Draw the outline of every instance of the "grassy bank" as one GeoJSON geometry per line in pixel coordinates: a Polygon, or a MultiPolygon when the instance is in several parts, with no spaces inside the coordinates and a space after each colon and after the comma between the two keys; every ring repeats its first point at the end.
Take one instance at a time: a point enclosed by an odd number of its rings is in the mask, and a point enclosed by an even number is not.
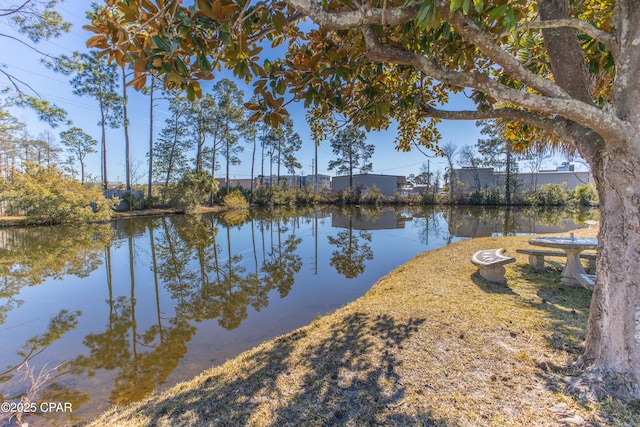
{"type": "MultiPolygon", "coordinates": [[[[161,394],[127,407],[115,408],[93,421],[90,425],[129,426],[258,425],[262,426],[303,425],[437,425],[456,426],[499,425],[639,425],[639,408],[612,401],[583,404],[564,393],[566,378],[580,374],[572,365],[581,352],[591,293],[581,288],[570,288],[559,284],[559,263],[544,273],[535,273],[524,256],[514,253],[517,248],[527,246],[527,237],[471,239],[419,255],[377,282],[365,296],[326,317],[319,318],[310,325],[266,343],[161,394]],[[508,254],[516,256],[517,262],[507,266],[508,286],[490,284],[481,279],[468,259],[475,250],[505,246],[508,254]]],[[[595,230],[582,230],[581,235],[593,234],[595,230]]]]}

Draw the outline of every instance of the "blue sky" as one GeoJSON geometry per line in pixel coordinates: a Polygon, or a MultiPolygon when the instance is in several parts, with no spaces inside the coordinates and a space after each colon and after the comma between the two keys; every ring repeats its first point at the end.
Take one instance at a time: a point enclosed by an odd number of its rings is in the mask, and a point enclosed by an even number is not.
{"type": "MultiPolygon", "coordinates": [[[[49,71],[40,61],[42,56],[17,43],[6,39],[2,43],[3,54],[0,59],[6,70],[28,83],[40,95],[66,110],[73,126],[80,127],[96,139],[100,139],[99,114],[97,104],[93,99],[74,95],[66,76],[49,71]]],[[[374,173],[394,175],[420,174],[420,166],[429,160],[431,171],[444,170],[446,163],[445,159],[437,157],[428,158],[417,151],[406,153],[394,150],[395,128],[384,132],[372,132],[367,135],[367,142],[375,145],[376,149],[372,160],[374,173]]],[[[149,99],[131,88],[129,104],[130,118],[131,156],[134,183],[146,183],[149,118],[149,99]]],[[[60,13],[73,25],[70,33],[60,38],[39,43],[37,48],[52,55],[64,54],[69,55],[74,51],[86,51],[85,40],[92,35],[81,28],[87,22],[83,12],[89,4],[82,0],[67,0],[59,8],[60,13]]],[[[305,118],[305,112],[302,106],[291,105],[289,109],[297,131],[303,140],[302,150],[297,155],[302,167],[302,174],[311,174],[314,155],[314,147],[305,118]]],[[[109,181],[124,181],[125,167],[123,129],[110,129],[107,137],[109,181]]],[[[438,127],[442,135],[442,142],[451,141],[460,148],[465,145],[474,145],[480,136],[479,132],[473,121],[441,122],[438,127]]],[[[35,136],[48,129],[56,135],[68,127],[51,128],[37,119],[30,111],[22,109],[11,109],[12,113],[27,124],[29,132],[35,136]]],[[[247,142],[245,151],[241,156],[242,164],[231,167],[231,177],[238,178],[250,178],[251,148],[247,142]]],[[[327,171],[327,164],[333,157],[328,140],[318,147],[319,173],[333,175],[332,171],[327,171]]],[[[160,101],[156,109],[154,123],[156,134],[163,128],[164,122],[169,116],[167,106],[160,101]]],[[[87,173],[99,178],[100,170],[99,153],[87,155],[87,173]]],[[[452,109],[473,108],[472,104],[462,94],[453,98],[447,108],[452,109]]],[[[251,88],[242,82],[237,82],[248,102],[251,95],[251,88]]],[[[551,169],[561,162],[561,158],[557,157],[547,161],[542,168],[551,169]]],[[[0,31],[6,34],[12,32],[5,22],[0,22],[0,31]]],[[[0,88],[4,89],[10,85],[3,75],[0,79],[0,88]]],[[[203,84],[203,91],[207,91],[214,84],[210,81],[203,84]]],[[[215,78],[228,77],[224,72],[215,78]]]]}

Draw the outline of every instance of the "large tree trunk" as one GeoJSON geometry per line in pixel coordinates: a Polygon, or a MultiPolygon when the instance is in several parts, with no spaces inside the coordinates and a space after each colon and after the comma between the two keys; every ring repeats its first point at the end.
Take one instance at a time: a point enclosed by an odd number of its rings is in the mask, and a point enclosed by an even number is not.
{"type": "Polygon", "coordinates": [[[589,315],[588,332],[582,361],[589,367],[586,377],[592,390],[607,392],[622,398],[640,397],[640,188],[637,184],[636,171],[640,170],[638,163],[640,156],[640,136],[636,136],[634,142],[628,145],[628,149],[610,153],[600,167],[594,168],[593,172],[600,196],[600,225],[596,283],[589,315]]]}
{"type": "Polygon", "coordinates": [[[637,7],[637,2],[621,2],[617,6],[617,37],[621,48],[616,58],[617,73],[613,90],[615,114],[620,119],[631,125],[626,140],[606,141],[606,147],[600,150],[589,147],[592,151],[586,155],[597,160],[592,167],[600,197],[601,222],[599,236],[598,274],[591,307],[583,361],[589,364],[588,378],[602,380],[603,387],[606,391],[624,399],[629,397],[640,398],[640,187],[637,175],[640,170],[640,25],[640,11],[637,7]]]}
{"type": "MultiPolygon", "coordinates": [[[[640,30],[637,24],[640,20],[640,13],[635,2],[619,1],[614,19],[617,29],[615,34],[621,50],[616,49],[616,76],[613,92],[615,114],[618,118],[632,125],[625,140],[607,140],[587,129],[580,131],[578,125],[573,126],[579,152],[590,163],[600,198],[600,224],[597,269],[598,273],[589,315],[585,351],[581,360],[588,371],[576,385],[587,384],[586,389],[599,395],[611,394],[623,398],[640,398],[640,191],[636,175],[640,165],[640,111],[638,99],[638,87],[640,64],[640,30]]],[[[574,30],[566,28],[542,30],[555,80],[571,97],[593,105],[584,56],[574,30]]],[[[540,0],[540,20],[562,19],[569,17],[569,0],[540,0]]]]}

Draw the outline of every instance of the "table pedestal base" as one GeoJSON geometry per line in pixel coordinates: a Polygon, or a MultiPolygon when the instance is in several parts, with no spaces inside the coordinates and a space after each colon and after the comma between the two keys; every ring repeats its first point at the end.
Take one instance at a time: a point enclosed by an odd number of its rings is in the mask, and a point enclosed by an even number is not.
{"type": "Polygon", "coordinates": [[[561,283],[572,286],[581,286],[577,279],[579,274],[586,274],[586,273],[580,261],[580,253],[583,251],[580,249],[572,249],[566,248],[565,250],[567,254],[567,261],[562,273],[561,283]]]}

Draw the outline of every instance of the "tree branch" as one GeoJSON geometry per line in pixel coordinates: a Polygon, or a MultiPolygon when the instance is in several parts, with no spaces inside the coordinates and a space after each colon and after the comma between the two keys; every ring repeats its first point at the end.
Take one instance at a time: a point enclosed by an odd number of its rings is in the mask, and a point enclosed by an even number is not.
{"type": "Polygon", "coordinates": [[[5,34],[0,33],[0,37],[3,37],[8,38],[17,42],[25,46],[41,55],[49,58],[54,59],[54,57],[42,51],[41,51],[28,43],[25,42],[16,37],[5,34]]]}
{"type": "MultiPolygon", "coordinates": [[[[459,11],[451,12],[449,3],[440,0],[438,4],[440,15],[451,23],[462,36],[476,46],[495,63],[499,65],[522,82],[546,95],[561,98],[570,98],[563,90],[552,82],[529,71],[514,57],[505,51],[498,45],[470,19],[459,11]]],[[[297,10],[313,19],[319,25],[336,30],[362,27],[367,25],[376,24],[392,26],[412,21],[415,17],[419,9],[419,4],[410,7],[378,8],[365,8],[356,10],[341,8],[329,11],[325,10],[317,3],[312,3],[307,0],[286,0],[287,3],[297,10]]]]}
{"type": "MultiPolygon", "coordinates": [[[[256,43],[269,34],[276,30],[273,24],[268,26],[264,27],[261,31],[256,34],[252,35],[247,38],[247,43],[252,44],[256,43]]],[[[287,19],[287,26],[303,18],[305,15],[301,13],[295,13],[287,19]]]]}
{"type": "Polygon", "coordinates": [[[573,18],[568,18],[566,19],[562,19],[543,21],[536,21],[523,24],[518,27],[519,30],[527,31],[533,29],[546,29],[568,27],[573,28],[582,32],[606,46],[610,51],[615,52],[615,46],[614,37],[609,33],[599,29],[588,22],[573,18]]]}
{"type": "Polygon", "coordinates": [[[37,96],[41,99],[41,97],[35,89],[25,82],[6,72],[0,68],[0,74],[3,74],[9,81],[11,83],[18,94],[24,94],[23,90],[21,89],[19,85],[22,85],[26,87],[30,90],[37,96]]]}
{"type": "Polygon", "coordinates": [[[539,91],[546,96],[551,96],[559,98],[570,98],[568,94],[561,88],[551,81],[531,72],[519,61],[513,56],[496,44],[494,40],[485,32],[480,29],[470,18],[459,11],[451,12],[449,4],[441,1],[439,3],[439,10],[442,17],[452,24],[457,31],[468,41],[472,43],[496,64],[503,68],[509,74],[530,87],[539,91]]]}
{"type": "Polygon", "coordinates": [[[319,3],[313,3],[307,0],[285,0],[287,4],[310,18],[319,25],[330,29],[341,30],[355,28],[371,24],[383,24],[389,26],[403,24],[412,21],[421,7],[421,3],[415,4],[411,6],[404,7],[382,8],[384,9],[374,8],[353,9],[343,8],[328,10],[323,9],[319,3]]]}
{"type": "Polygon", "coordinates": [[[520,121],[540,128],[555,134],[562,139],[571,142],[575,142],[575,137],[570,128],[570,121],[560,116],[550,117],[535,113],[508,107],[481,111],[482,110],[473,110],[453,111],[436,109],[422,101],[419,105],[425,117],[436,118],[446,120],[479,120],[494,119],[498,118],[515,121],[520,121]]]}
{"type": "Polygon", "coordinates": [[[443,68],[432,59],[404,50],[395,49],[384,46],[371,27],[367,27],[361,28],[367,48],[367,56],[371,61],[388,62],[400,65],[410,65],[423,72],[427,75],[448,85],[462,87],[476,88],[507,104],[515,105],[544,114],[559,114],[599,133],[602,137],[616,141],[626,139],[628,135],[634,132],[630,125],[622,121],[614,115],[595,107],[575,99],[561,99],[527,93],[514,89],[502,84],[485,74],[451,71],[443,68]]]}
{"type": "Polygon", "coordinates": [[[0,9],[0,17],[10,16],[19,12],[29,4],[33,0],[26,0],[23,4],[14,8],[0,9]]]}

